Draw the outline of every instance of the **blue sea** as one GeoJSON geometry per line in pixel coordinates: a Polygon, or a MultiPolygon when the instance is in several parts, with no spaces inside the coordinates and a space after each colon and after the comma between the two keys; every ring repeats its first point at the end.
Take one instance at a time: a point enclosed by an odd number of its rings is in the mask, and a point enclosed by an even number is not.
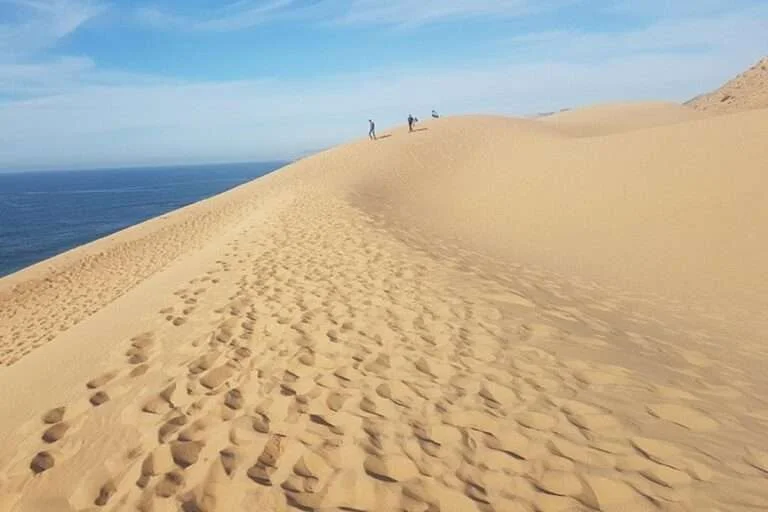
{"type": "Polygon", "coordinates": [[[214,195],[266,174],[284,165],[282,162],[97,170],[27,172],[0,173],[0,277],[11,273],[75,247],[108,235],[127,227],[214,195]]]}

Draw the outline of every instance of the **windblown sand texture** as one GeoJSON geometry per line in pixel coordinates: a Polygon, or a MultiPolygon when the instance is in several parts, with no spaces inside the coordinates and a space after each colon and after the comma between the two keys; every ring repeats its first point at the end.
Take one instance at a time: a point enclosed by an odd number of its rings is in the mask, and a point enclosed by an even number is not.
{"type": "Polygon", "coordinates": [[[691,100],[688,105],[698,110],[716,113],[727,113],[759,108],[768,108],[768,57],[765,57],[752,67],[713,92],[702,95],[691,100]]]}
{"type": "Polygon", "coordinates": [[[768,111],[682,119],[679,107],[650,106],[662,123],[633,105],[539,121],[475,117],[432,120],[410,135],[400,128],[377,142],[361,141],[316,155],[250,184],[86,246],[0,281],[0,447],[0,511],[396,511],[752,511],[768,509],[768,351],[765,346],[768,264],[765,255],[768,218],[764,196],[768,111]]]}

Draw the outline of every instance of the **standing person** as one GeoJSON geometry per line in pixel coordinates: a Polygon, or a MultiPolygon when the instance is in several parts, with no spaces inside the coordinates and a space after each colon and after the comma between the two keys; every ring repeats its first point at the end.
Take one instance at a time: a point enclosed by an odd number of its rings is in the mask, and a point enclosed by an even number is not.
{"type": "Polygon", "coordinates": [[[414,121],[414,117],[410,114],[409,113],[408,120],[409,132],[412,132],[413,130],[414,121]]]}
{"type": "Polygon", "coordinates": [[[373,140],[377,140],[376,134],[375,131],[375,124],[370,118],[369,120],[369,139],[373,140]]]}

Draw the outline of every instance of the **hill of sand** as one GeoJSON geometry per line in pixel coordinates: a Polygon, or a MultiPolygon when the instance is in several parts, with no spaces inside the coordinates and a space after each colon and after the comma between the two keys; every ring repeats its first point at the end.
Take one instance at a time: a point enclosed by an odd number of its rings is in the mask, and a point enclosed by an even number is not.
{"type": "Polygon", "coordinates": [[[768,154],[766,111],[689,120],[671,116],[666,126],[648,120],[616,119],[600,109],[569,114],[568,123],[481,117],[449,118],[426,122],[414,134],[398,128],[376,142],[361,141],[320,153],[252,183],[75,250],[0,281],[0,512],[121,510],[160,511],[305,510],[336,511],[754,511],[768,508],[768,351],[764,343],[768,265],[764,257],[768,217],[761,187],[768,154]]]}
{"type": "MultiPolygon", "coordinates": [[[[711,118],[601,137],[568,138],[540,129],[536,122],[497,118],[448,120],[430,127],[430,135],[392,152],[384,143],[370,151],[370,172],[363,173],[353,189],[367,209],[381,203],[389,219],[398,218],[402,224],[429,230],[430,235],[465,243],[485,253],[590,278],[636,290],[640,289],[695,304],[739,308],[750,302],[755,312],[768,302],[768,264],[761,255],[765,242],[760,234],[768,224],[768,206],[760,199],[764,185],[768,146],[765,142],[766,111],[754,111],[727,118],[711,118]],[[418,169],[399,180],[392,175],[408,168],[418,169]]],[[[351,148],[332,153],[331,168],[355,150],[351,148]]],[[[587,116],[575,111],[572,115],[588,125],[587,116]]],[[[627,121],[620,130],[638,122],[627,121]]]]}
{"type": "Polygon", "coordinates": [[[716,113],[727,113],[755,109],[768,108],[768,57],[765,57],[748,70],[731,80],[715,91],[697,97],[688,102],[687,105],[701,111],[716,113]]]}
{"type": "Polygon", "coordinates": [[[540,118],[540,121],[556,128],[567,135],[576,136],[588,136],[605,135],[649,128],[657,126],[690,121],[705,118],[704,114],[674,103],[655,102],[631,103],[599,105],[566,111],[540,118]]]}

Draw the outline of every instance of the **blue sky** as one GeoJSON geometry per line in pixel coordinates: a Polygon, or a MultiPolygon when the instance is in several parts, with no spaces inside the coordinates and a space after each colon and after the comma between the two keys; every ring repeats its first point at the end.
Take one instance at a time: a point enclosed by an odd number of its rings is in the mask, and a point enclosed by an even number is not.
{"type": "Polygon", "coordinates": [[[599,102],[656,99],[678,101],[713,88],[768,53],[768,2],[762,0],[229,0],[0,0],[0,169],[61,168],[284,159],[365,135],[369,117],[381,127],[400,122],[411,112],[425,117],[433,107],[444,114],[489,113],[524,115],[599,102]]]}

